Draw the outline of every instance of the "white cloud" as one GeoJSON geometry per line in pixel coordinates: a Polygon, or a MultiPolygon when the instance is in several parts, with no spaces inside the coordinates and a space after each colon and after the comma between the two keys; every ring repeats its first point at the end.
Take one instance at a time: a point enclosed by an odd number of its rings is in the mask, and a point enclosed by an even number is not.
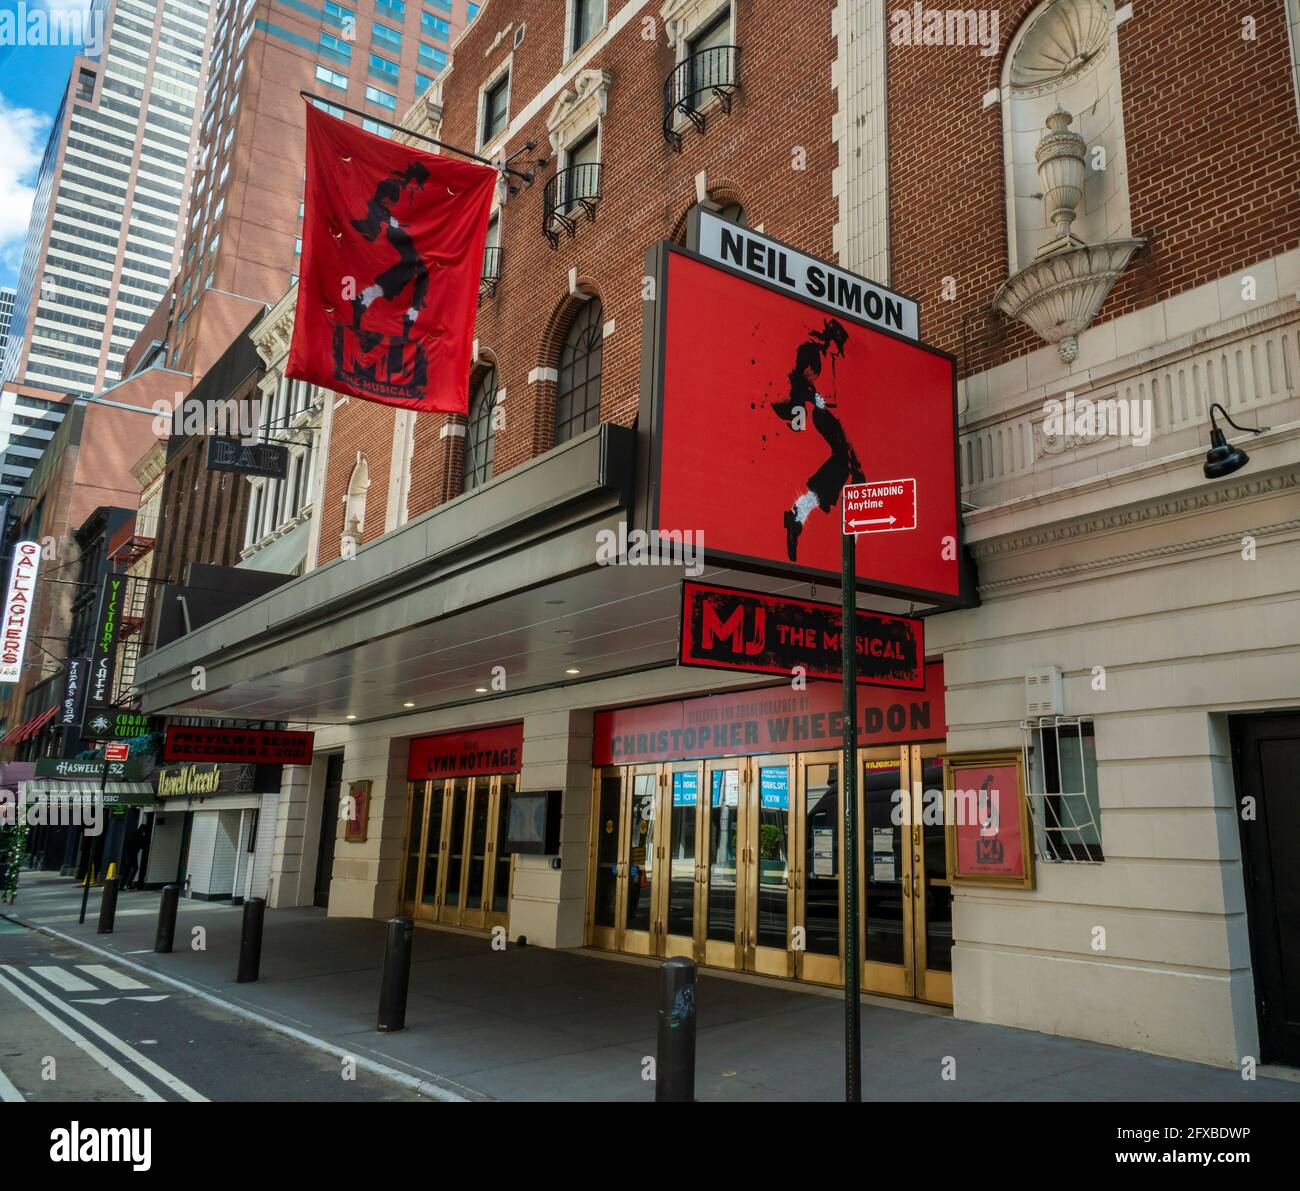
{"type": "Polygon", "coordinates": [[[39,168],[51,122],[48,116],[30,109],[12,106],[0,95],[0,255],[10,267],[16,269],[20,261],[28,227],[34,193],[35,176],[39,168]]]}

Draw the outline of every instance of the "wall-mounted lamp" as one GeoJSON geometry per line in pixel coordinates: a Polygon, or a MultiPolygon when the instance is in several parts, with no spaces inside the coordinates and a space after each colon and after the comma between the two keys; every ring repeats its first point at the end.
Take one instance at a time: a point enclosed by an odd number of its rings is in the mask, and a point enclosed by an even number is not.
{"type": "Polygon", "coordinates": [[[1207,454],[1203,470],[1207,479],[1218,479],[1240,470],[1249,460],[1249,456],[1238,447],[1228,444],[1224,435],[1215,422],[1215,410],[1219,411],[1231,426],[1239,430],[1257,434],[1270,430],[1267,426],[1254,428],[1241,426],[1232,419],[1223,406],[1216,402],[1210,406],[1211,434],[1211,447],[1207,454]]]}

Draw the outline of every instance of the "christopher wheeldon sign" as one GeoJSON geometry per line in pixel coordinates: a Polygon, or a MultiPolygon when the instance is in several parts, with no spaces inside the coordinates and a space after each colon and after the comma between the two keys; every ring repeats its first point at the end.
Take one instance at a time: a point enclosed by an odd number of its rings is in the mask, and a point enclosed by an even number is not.
{"type": "Polygon", "coordinates": [[[19,681],[30,623],[41,550],[40,545],[32,541],[23,541],[15,544],[6,593],[3,634],[0,638],[0,681],[14,683],[19,681]]]}

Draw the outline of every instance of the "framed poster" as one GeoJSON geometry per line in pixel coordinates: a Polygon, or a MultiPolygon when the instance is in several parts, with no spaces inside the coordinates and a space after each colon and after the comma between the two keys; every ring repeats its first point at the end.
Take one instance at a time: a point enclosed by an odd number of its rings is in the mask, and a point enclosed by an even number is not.
{"type": "Polygon", "coordinates": [[[349,843],[366,841],[368,833],[369,802],[372,783],[368,780],[350,782],[348,786],[351,814],[344,819],[343,841],[349,843]]]}
{"type": "Polygon", "coordinates": [[[944,784],[947,815],[946,841],[948,878],[953,884],[1021,888],[1034,888],[1033,838],[1029,823],[1022,752],[1011,750],[948,755],[944,759],[944,784]]]}

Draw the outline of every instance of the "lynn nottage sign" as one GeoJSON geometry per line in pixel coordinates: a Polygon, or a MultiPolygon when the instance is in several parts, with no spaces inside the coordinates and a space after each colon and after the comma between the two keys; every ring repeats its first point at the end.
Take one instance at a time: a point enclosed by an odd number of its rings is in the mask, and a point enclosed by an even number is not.
{"type": "Polygon", "coordinates": [[[6,593],[3,635],[0,641],[0,681],[14,683],[19,681],[31,617],[41,550],[39,543],[31,541],[16,542],[6,593]]]}

